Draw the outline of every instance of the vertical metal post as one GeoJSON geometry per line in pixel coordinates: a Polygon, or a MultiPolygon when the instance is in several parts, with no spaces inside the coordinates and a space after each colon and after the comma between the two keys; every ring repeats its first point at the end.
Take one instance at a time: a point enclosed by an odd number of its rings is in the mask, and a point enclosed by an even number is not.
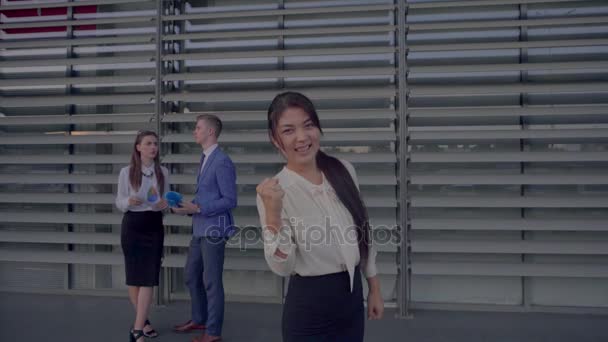
{"type": "MultiPolygon", "coordinates": [[[[523,307],[527,308],[530,306],[528,297],[529,295],[527,277],[522,276],[521,279],[523,307]]],[[[528,8],[527,4],[519,4],[519,20],[527,20],[528,8]]],[[[519,63],[522,64],[528,62],[528,48],[520,48],[519,63]]],[[[519,41],[528,41],[528,30],[527,26],[520,26],[519,41]]],[[[527,93],[520,93],[520,106],[524,107],[528,106],[529,101],[527,93]]],[[[523,69],[520,73],[520,81],[522,84],[528,82],[528,72],[523,69]]],[[[520,129],[525,130],[526,128],[526,123],[521,115],[519,118],[520,129]]],[[[520,174],[525,174],[525,162],[520,162],[520,174]]],[[[520,196],[525,196],[525,192],[526,190],[525,185],[520,185],[520,196]]],[[[520,208],[520,217],[525,219],[526,212],[526,208],[520,208]]],[[[520,151],[524,152],[526,148],[523,138],[520,142],[520,151]]],[[[527,235],[526,231],[521,231],[521,239],[526,241],[527,235]]],[[[526,255],[521,253],[521,262],[526,264],[526,255]]]]}
{"type": "MultiPolygon", "coordinates": [[[[281,303],[285,303],[286,291],[288,287],[289,277],[276,277],[280,283],[280,297],[281,303]]],[[[285,27],[285,17],[282,13],[278,18],[278,26],[279,30],[283,30],[285,27]]],[[[284,41],[285,39],[283,35],[279,35],[278,40],[278,50],[284,50],[285,46],[284,41]]],[[[285,70],[284,57],[280,56],[278,59],[278,69],[282,71],[285,70]]],[[[278,88],[282,91],[285,87],[285,83],[284,78],[278,78],[278,88]]],[[[282,11],[285,9],[285,0],[278,0],[279,9],[282,11]]]]}
{"type": "MultiPolygon", "coordinates": [[[[67,290],[71,289],[72,280],[74,276],[74,266],[71,264],[67,264],[67,270],[65,288],[67,290]]],[[[73,39],[73,34],[74,26],[70,25],[66,25],[66,39],[73,39]]],[[[74,6],[67,6],[67,20],[74,20],[74,6]]],[[[73,77],[73,65],[69,64],[66,67],[65,77],[69,78],[73,77]]],[[[74,47],[71,45],[66,48],[66,58],[70,59],[73,58],[74,47]]],[[[66,114],[72,116],[75,111],[75,106],[70,104],[65,106],[66,114]]],[[[72,95],[72,84],[67,84],[65,90],[66,95],[72,95]]],[[[69,232],[74,232],[74,226],[72,223],[68,223],[65,229],[69,232]]],[[[74,145],[69,143],[68,150],[69,155],[74,155],[74,145]]],[[[74,212],[74,204],[70,203],[66,207],[69,213],[74,212]]],[[[68,174],[73,174],[74,170],[74,164],[68,164],[68,174]]],[[[74,193],[74,185],[70,183],[68,186],[68,193],[74,193]]],[[[66,247],[66,251],[74,251],[74,245],[69,243],[66,247]]],[[[69,133],[71,134],[74,129],[74,124],[69,124],[69,133]]],[[[73,0],[69,0],[71,3],[73,0]]]]}
{"type": "Polygon", "coordinates": [[[156,128],[157,134],[161,135],[161,117],[163,114],[162,88],[163,84],[162,78],[163,70],[163,63],[162,59],[163,51],[163,19],[162,21],[163,13],[163,0],[157,0],[156,32],[156,50],[155,59],[156,63],[155,82],[156,80],[155,89],[155,112],[156,128]]]}
{"type": "Polygon", "coordinates": [[[409,317],[410,282],[410,268],[409,261],[410,247],[408,230],[410,229],[409,210],[409,203],[407,194],[408,182],[408,150],[407,99],[408,94],[407,85],[407,61],[406,56],[407,52],[406,37],[407,33],[406,20],[407,9],[405,0],[398,0],[397,23],[398,21],[397,40],[398,62],[398,123],[397,127],[399,140],[397,146],[398,172],[399,181],[398,192],[399,206],[398,215],[400,234],[400,239],[398,251],[398,285],[397,294],[398,318],[405,318],[409,317]]]}
{"type": "MultiPolygon", "coordinates": [[[[163,114],[162,90],[163,82],[162,84],[163,65],[162,56],[163,42],[162,38],[163,34],[163,22],[162,20],[164,7],[163,4],[163,0],[157,0],[156,31],[156,42],[155,59],[156,63],[155,82],[155,111],[156,131],[160,139],[162,139],[162,131],[161,118],[163,114]]],[[[164,270],[161,270],[159,284],[155,293],[156,305],[163,305],[165,302],[165,298],[164,294],[166,291],[166,285],[165,287],[166,278],[164,270]]],[[[162,144],[159,144],[159,154],[163,152],[162,144]]]]}

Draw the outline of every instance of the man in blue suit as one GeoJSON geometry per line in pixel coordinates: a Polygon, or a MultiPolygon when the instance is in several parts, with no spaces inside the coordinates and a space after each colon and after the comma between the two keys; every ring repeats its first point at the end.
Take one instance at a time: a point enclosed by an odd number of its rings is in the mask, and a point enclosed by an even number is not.
{"type": "Polygon", "coordinates": [[[195,197],[191,203],[182,203],[182,207],[173,210],[178,213],[192,215],[193,223],[193,234],[185,269],[186,283],[189,289],[192,303],[191,321],[174,327],[175,332],[189,332],[195,330],[207,330],[201,337],[197,337],[193,341],[211,342],[221,340],[224,311],[224,291],[222,277],[226,240],[236,232],[231,211],[237,204],[236,174],[233,162],[218,146],[217,142],[222,129],[222,121],[216,115],[201,115],[197,117],[196,127],[193,133],[196,143],[201,145],[203,150],[197,176],[197,185],[195,197]]]}

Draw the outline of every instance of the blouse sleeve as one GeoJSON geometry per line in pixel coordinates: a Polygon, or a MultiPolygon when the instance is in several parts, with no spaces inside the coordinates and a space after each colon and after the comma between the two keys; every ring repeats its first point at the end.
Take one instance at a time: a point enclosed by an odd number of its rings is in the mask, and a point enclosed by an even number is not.
{"type": "Polygon", "coordinates": [[[363,260],[365,264],[364,263],[365,266],[363,270],[362,270],[365,277],[367,278],[371,278],[377,275],[377,268],[376,263],[377,251],[373,244],[373,242],[369,247],[367,260],[363,260]]]}
{"type": "Polygon", "coordinates": [[[295,268],[296,254],[296,246],[293,240],[292,230],[290,224],[289,219],[282,214],[281,220],[282,224],[277,234],[272,232],[267,228],[265,213],[265,208],[261,198],[258,194],[256,202],[262,228],[262,233],[263,237],[265,258],[271,270],[281,276],[288,276],[293,273],[295,268]],[[281,252],[281,256],[276,254],[277,250],[281,252]]]}
{"type": "Polygon", "coordinates": [[[170,191],[170,178],[168,169],[164,167],[161,168],[161,169],[164,175],[164,184],[163,195],[170,191]]]}
{"type": "Polygon", "coordinates": [[[129,175],[128,171],[128,167],[126,167],[121,170],[119,175],[117,193],[116,197],[115,202],[116,207],[123,212],[127,212],[129,208],[129,193],[130,189],[128,175],[129,175]]]}

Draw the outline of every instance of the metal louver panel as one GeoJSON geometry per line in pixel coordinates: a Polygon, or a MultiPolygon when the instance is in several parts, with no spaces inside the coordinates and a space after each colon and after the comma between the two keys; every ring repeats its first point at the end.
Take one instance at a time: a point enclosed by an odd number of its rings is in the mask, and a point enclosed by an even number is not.
{"type": "Polygon", "coordinates": [[[608,47],[607,3],[599,1],[491,1],[408,2],[407,26],[408,98],[408,203],[410,207],[411,241],[412,307],[424,307],[430,303],[495,304],[529,307],[562,306],[577,302],[579,306],[607,307],[608,303],[599,299],[594,304],[584,300],[586,290],[597,291],[608,284],[606,225],[608,221],[608,107],[607,67],[608,47]],[[567,294],[557,285],[564,278],[572,278],[567,294]]]}
{"type": "MultiPolygon", "coordinates": [[[[277,174],[284,161],[268,141],[265,110],[275,94],[290,89],[304,92],[316,102],[324,129],[323,146],[330,154],[354,163],[375,231],[393,234],[397,221],[395,123],[398,88],[396,82],[395,3],[383,0],[372,3],[286,3],[283,7],[245,2],[207,7],[196,1],[88,1],[42,5],[10,4],[10,9],[38,8],[40,18],[14,18],[0,22],[0,30],[12,34],[26,29],[35,33],[13,36],[5,34],[0,41],[0,113],[0,189],[0,243],[42,246],[40,251],[2,251],[0,261],[11,263],[69,264],[69,278],[80,279],[65,288],[94,288],[86,278],[87,271],[100,275],[101,279],[121,287],[113,269],[122,264],[118,239],[122,215],[113,207],[118,170],[129,162],[135,132],[141,129],[157,130],[161,136],[163,164],[170,169],[172,188],[191,198],[201,151],[191,137],[196,115],[212,112],[221,117],[225,127],[219,141],[238,167],[239,207],[234,211],[236,224],[243,230],[259,232],[259,220],[255,206],[255,186],[264,178],[277,174]],[[44,18],[44,8],[65,8],[66,15],[44,18]],[[66,31],[48,33],[49,29],[66,31]]],[[[260,251],[261,241],[240,241],[238,236],[230,243],[226,261],[228,273],[255,278],[265,287],[258,290],[274,299],[283,296],[282,287],[276,288],[277,278],[270,272],[260,251]]],[[[162,286],[170,286],[174,294],[184,292],[181,274],[190,235],[190,218],[166,214],[167,237],[164,266],[169,268],[170,276],[162,286]]],[[[379,263],[387,293],[390,297],[396,272],[393,261],[396,245],[378,246],[383,255],[379,263]]]]}

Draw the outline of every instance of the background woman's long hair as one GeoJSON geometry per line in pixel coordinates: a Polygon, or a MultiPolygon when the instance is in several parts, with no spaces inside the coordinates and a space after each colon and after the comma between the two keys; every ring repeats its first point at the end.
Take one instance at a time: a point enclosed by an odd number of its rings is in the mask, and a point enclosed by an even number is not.
{"type": "MultiPolygon", "coordinates": [[[[318,166],[336,192],[338,198],[347,209],[352,216],[357,229],[358,244],[360,253],[362,259],[367,259],[370,241],[370,228],[367,210],[355,183],[347,169],[337,158],[330,156],[319,150],[316,156],[316,161],[318,166]]],[[[268,110],[268,133],[271,140],[280,141],[276,133],[279,120],[284,111],[290,108],[299,108],[306,112],[315,126],[323,133],[317,113],[313,104],[307,97],[302,94],[295,92],[286,92],[276,96],[272,102],[268,110]]]]}
{"type": "MultiPolygon", "coordinates": [[[[130,163],[129,177],[129,181],[134,190],[138,191],[140,189],[142,182],[142,170],[141,155],[136,146],[141,143],[144,137],[148,136],[152,136],[156,138],[158,143],[160,143],[158,136],[154,131],[140,131],[137,135],[133,146],[133,150],[130,163]]],[[[159,156],[158,152],[154,159],[154,171],[159,189],[158,190],[161,197],[163,195],[164,187],[164,175],[161,168],[159,156]]]]}

